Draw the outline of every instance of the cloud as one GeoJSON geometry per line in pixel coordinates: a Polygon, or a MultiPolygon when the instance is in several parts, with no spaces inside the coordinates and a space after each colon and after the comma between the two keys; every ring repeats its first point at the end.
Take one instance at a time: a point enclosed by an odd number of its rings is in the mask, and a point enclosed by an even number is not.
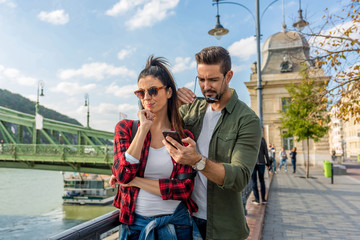
{"type": "Polygon", "coordinates": [[[117,105],[109,103],[100,103],[98,106],[92,107],[92,111],[97,114],[106,115],[120,114],[118,113],[121,112],[127,114],[127,115],[131,113],[131,112],[138,111],[138,106],[136,105],[126,104],[128,103],[124,104],[117,105]]]}
{"type": "Polygon", "coordinates": [[[17,69],[13,68],[7,68],[4,66],[0,65],[0,81],[2,80],[5,82],[14,82],[20,85],[25,86],[35,86],[37,81],[38,81],[36,78],[25,76],[17,69]]]}
{"type": "Polygon", "coordinates": [[[191,58],[189,57],[184,58],[180,57],[176,57],[175,60],[175,64],[172,69],[173,73],[177,73],[182,72],[186,70],[192,69],[196,67],[196,63],[195,61],[191,61],[191,58]]]}
{"type": "Polygon", "coordinates": [[[146,2],[148,0],[120,0],[119,2],[115,4],[112,8],[106,11],[106,15],[112,16],[116,16],[127,12],[131,10],[137,6],[146,2]]]}
{"type": "Polygon", "coordinates": [[[231,56],[237,57],[241,59],[239,60],[247,61],[252,55],[256,54],[256,41],[255,37],[251,37],[243,39],[242,39],[239,41],[235,42],[227,48],[231,56]]]}
{"type": "Polygon", "coordinates": [[[11,8],[15,8],[17,5],[11,0],[0,0],[0,4],[4,4],[6,6],[11,8]]]}
{"type": "Polygon", "coordinates": [[[56,11],[48,12],[43,11],[38,14],[38,18],[43,21],[51,23],[55,25],[63,25],[69,22],[69,15],[67,14],[65,14],[64,10],[54,10],[56,11]]]}
{"type": "Polygon", "coordinates": [[[193,81],[189,82],[188,82],[183,86],[190,89],[194,88],[195,82],[193,81]]]}
{"type": "Polygon", "coordinates": [[[110,16],[115,16],[131,12],[134,10],[136,11],[130,18],[126,23],[128,29],[133,30],[144,27],[148,27],[152,26],[156,23],[161,21],[165,19],[166,17],[175,13],[173,10],[178,4],[180,0],[121,0],[112,7],[112,8],[106,11],[106,14],[110,16]]]}
{"type": "Polygon", "coordinates": [[[232,71],[234,71],[234,73],[240,72],[246,69],[250,69],[250,66],[248,65],[233,65],[232,67],[232,71]]]}
{"type": "MultiPolygon", "coordinates": [[[[355,23],[351,21],[346,21],[348,22],[341,23],[327,30],[320,32],[320,34],[324,36],[341,37],[346,38],[359,39],[360,35],[358,30],[355,30],[347,36],[343,34],[345,31],[353,26],[356,26],[359,30],[360,26],[360,23],[355,23]]],[[[330,38],[326,39],[324,37],[312,36],[308,41],[309,45],[313,47],[318,48],[325,50],[333,50],[338,47],[331,46],[334,40],[334,38],[330,38]],[[320,45],[323,41],[324,45],[322,46],[320,45]]],[[[316,49],[311,49],[314,50],[316,49]]]]}
{"type": "Polygon", "coordinates": [[[117,54],[119,60],[122,60],[129,55],[135,52],[136,50],[136,48],[133,48],[129,47],[125,49],[122,49],[118,54],[118,56],[117,54]]]}
{"type": "Polygon", "coordinates": [[[133,96],[133,92],[138,89],[138,88],[137,84],[130,85],[126,85],[121,87],[116,85],[115,83],[111,83],[106,89],[105,92],[109,94],[113,94],[115,96],[124,98],[128,98],[131,96],[133,96]]]}
{"type": "Polygon", "coordinates": [[[86,78],[94,78],[98,80],[104,79],[104,77],[109,76],[121,76],[136,77],[136,73],[134,71],[130,70],[123,66],[117,67],[112,66],[114,65],[109,65],[105,63],[93,62],[95,63],[85,64],[79,69],[70,69],[60,70],[58,74],[59,78],[64,79],[68,79],[79,76],[86,78]]]}
{"type": "Polygon", "coordinates": [[[66,94],[64,95],[72,96],[80,94],[86,93],[96,88],[96,84],[89,84],[81,86],[79,83],[65,82],[61,82],[55,87],[50,89],[51,91],[66,94]]]}

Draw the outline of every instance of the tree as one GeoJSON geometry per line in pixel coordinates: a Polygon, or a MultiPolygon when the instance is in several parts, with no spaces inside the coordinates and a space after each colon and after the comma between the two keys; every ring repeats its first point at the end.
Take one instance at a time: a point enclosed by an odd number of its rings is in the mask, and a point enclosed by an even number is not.
{"type": "Polygon", "coordinates": [[[308,28],[310,33],[302,33],[310,37],[310,42],[315,49],[313,58],[317,65],[324,66],[330,75],[333,76],[328,85],[328,87],[323,93],[318,100],[321,100],[325,96],[333,102],[333,106],[337,109],[335,116],[346,121],[353,119],[360,124],[360,54],[360,5],[359,0],[351,0],[349,4],[343,7],[341,11],[337,13],[330,13],[326,8],[323,17],[324,23],[316,30],[308,28]]]}
{"type": "Polygon", "coordinates": [[[294,136],[297,142],[304,140],[306,140],[307,144],[306,175],[307,179],[309,176],[309,140],[311,139],[316,142],[328,132],[328,124],[330,119],[327,113],[328,111],[326,107],[328,99],[322,97],[321,104],[322,108],[318,106],[319,93],[326,88],[326,84],[322,82],[310,77],[308,68],[304,65],[300,69],[299,73],[302,77],[301,83],[292,83],[284,87],[288,90],[290,97],[290,104],[286,105],[283,111],[281,111],[281,129],[287,129],[286,133],[281,136],[288,137],[294,136]]]}

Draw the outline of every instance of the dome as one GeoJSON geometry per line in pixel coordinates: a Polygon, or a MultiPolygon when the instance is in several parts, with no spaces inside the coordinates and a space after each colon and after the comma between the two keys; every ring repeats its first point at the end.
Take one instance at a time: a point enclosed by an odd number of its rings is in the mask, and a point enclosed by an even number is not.
{"type": "Polygon", "coordinates": [[[309,45],[307,41],[304,36],[296,32],[290,31],[281,31],[269,37],[265,42],[263,47],[262,56],[262,74],[272,74],[286,72],[293,72],[297,71],[299,67],[299,63],[304,62],[308,63],[309,55],[309,45]]]}

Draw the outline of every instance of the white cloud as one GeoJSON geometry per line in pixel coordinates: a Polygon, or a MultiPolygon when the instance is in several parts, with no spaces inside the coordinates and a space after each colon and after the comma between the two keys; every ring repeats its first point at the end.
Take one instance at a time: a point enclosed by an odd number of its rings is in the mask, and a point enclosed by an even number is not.
{"type": "Polygon", "coordinates": [[[14,82],[22,86],[34,86],[38,80],[36,78],[25,76],[17,69],[13,68],[7,68],[4,66],[0,65],[0,83],[1,81],[8,82],[14,82]]]}
{"type": "Polygon", "coordinates": [[[139,28],[152,26],[152,25],[163,20],[168,16],[174,14],[174,13],[173,9],[178,5],[179,1],[180,0],[151,0],[150,2],[145,4],[142,9],[138,9],[136,13],[131,19],[126,22],[128,28],[132,30],[139,28]]]}
{"type": "Polygon", "coordinates": [[[58,74],[59,78],[64,79],[68,79],[79,76],[86,78],[94,78],[99,80],[104,79],[105,76],[121,76],[136,77],[136,73],[134,71],[130,70],[123,66],[117,67],[112,66],[114,65],[109,65],[105,63],[93,62],[95,63],[85,64],[79,69],[70,69],[60,70],[58,74]]]}
{"type": "Polygon", "coordinates": [[[112,8],[106,11],[106,14],[110,16],[116,16],[127,12],[131,10],[137,6],[146,2],[148,0],[120,0],[119,2],[115,4],[112,8]]]}
{"type": "Polygon", "coordinates": [[[122,60],[129,55],[135,52],[136,50],[136,48],[127,47],[126,49],[122,49],[118,54],[118,56],[117,54],[119,60],[122,60]]]}
{"type": "Polygon", "coordinates": [[[64,95],[72,96],[81,94],[86,93],[96,88],[96,84],[89,84],[81,86],[79,83],[65,82],[61,82],[55,87],[50,89],[51,91],[66,94],[64,95]]]}
{"type": "Polygon", "coordinates": [[[105,92],[109,94],[113,94],[115,96],[124,98],[128,98],[131,96],[133,96],[133,92],[138,89],[138,88],[137,84],[130,85],[126,85],[121,87],[116,85],[115,83],[112,83],[107,87],[105,92]]]}
{"type": "Polygon", "coordinates": [[[112,8],[106,11],[106,14],[110,16],[115,16],[131,12],[135,10],[135,14],[131,14],[130,19],[126,21],[127,28],[133,30],[139,28],[152,26],[152,25],[165,19],[166,17],[175,13],[173,10],[178,4],[180,0],[121,0],[112,7],[112,8]]]}
{"type": "Polygon", "coordinates": [[[38,14],[38,18],[43,21],[51,23],[57,25],[61,25],[65,24],[69,22],[69,15],[67,14],[65,14],[64,10],[54,10],[56,11],[48,12],[43,11],[38,14]]]}
{"type": "MultiPolygon", "coordinates": [[[[349,36],[345,36],[343,33],[349,28],[353,26],[356,26],[359,30],[360,26],[360,23],[355,23],[355,24],[351,21],[347,21],[349,22],[342,23],[335,26],[327,30],[322,31],[320,34],[325,36],[330,35],[333,37],[342,37],[355,39],[359,39],[360,37],[359,31],[357,30],[349,34],[349,36]]],[[[308,41],[308,42],[310,46],[327,50],[335,49],[332,45],[333,39],[332,38],[326,39],[323,37],[318,37],[314,36],[316,37],[311,37],[308,41]],[[320,45],[321,41],[322,42],[326,43],[322,46],[320,45]]]]}
{"type": "Polygon", "coordinates": [[[248,65],[233,65],[232,67],[232,71],[235,73],[240,72],[246,69],[250,69],[250,66],[248,65]]]}
{"type": "Polygon", "coordinates": [[[255,37],[248,37],[250,38],[242,39],[234,43],[228,47],[228,50],[231,56],[234,56],[239,58],[244,61],[249,60],[249,59],[252,55],[256,54],[256,41],[255,37]]]}
{"type": "Polygon", "coordinates": [[[11,8],[15,8],[16,6],[16,4],[11,0],[0,0],[0,4],[4,4],[6,6],[11,8]]]}
{"type": "Polygon", "coordinates": [[[183,86],[187,88],[188,88],[192,90],[194,87],[195,83],[196,82],[192,81],[187,83],[183,86]]]}
{"type": "Polygon", "coordinates": [[[186,70],[192,69],[196,67],[196,63],[195,61],[191,61],[191,58],[189,57],[184,58],[180,57],[176,57],[175,60],[175,64],[172,69],[173,73],[177,73],[182,72],[186,70]]]}
{"type": "Polygon", "coordinates": [[[112,114],[121,112],[127,114],[128,114],[134,111],[138,111],[138,105],[124,104],[117,105],[109,103],[100,103],[99,105],[92,108],[92,111],[97,114],[106,115],[114,115],[112,114]]]}

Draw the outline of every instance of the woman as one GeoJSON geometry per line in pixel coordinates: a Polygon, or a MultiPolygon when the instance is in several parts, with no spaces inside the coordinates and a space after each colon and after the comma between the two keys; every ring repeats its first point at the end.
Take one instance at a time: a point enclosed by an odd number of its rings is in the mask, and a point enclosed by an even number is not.
{"type": "Polygon", "coordinates": [[[287,172],[287,154],[284,148],[285,147],[282,147],[280,152],[279,155],[280,158],[279,171],[281,171],[281,167],[284,162],[285,167],[283,168],[285,168],[285,172],[287,172]]]}
{"type": "Polygon", "coordinates": [[[297,152],[296,151],[296,147],[293,147],[292,151],[290,153],[291,161],[293,169],[293,173],[296,173],[296,156],[297,152]]]}
{"type": "Polygon", "coordinates": [[[113,205],[121,209],[119,219],[122,224],[122,231],[119,239],[192,239],[198,239],[199,233],[190,215],[197,210],[196,203],[190,198],[194,184],[194,170],[189,166],[178,164],[172,159],[162,142],[163,138],[162,130],[175,130],[179,132],[182,138],[194,136],[182,127],[182,121],[177,110],[177,94],[174,80],[167,68],[167,62],[162,58],[156,58],[152,56],[148,59],[145,69],[143,69],[138,78],[138,89],[135,93],[140,100],[143,109],[138,112],[139,123],[137,131],[132,141],[130,141],[133,121],[129,120],[122,120],[116,125],[114,143],[114,158],[112,184],[116,181],[120,183],[113,205]],[[181,176],[193,176],[191,177],[178,177],[181,176]]]}

